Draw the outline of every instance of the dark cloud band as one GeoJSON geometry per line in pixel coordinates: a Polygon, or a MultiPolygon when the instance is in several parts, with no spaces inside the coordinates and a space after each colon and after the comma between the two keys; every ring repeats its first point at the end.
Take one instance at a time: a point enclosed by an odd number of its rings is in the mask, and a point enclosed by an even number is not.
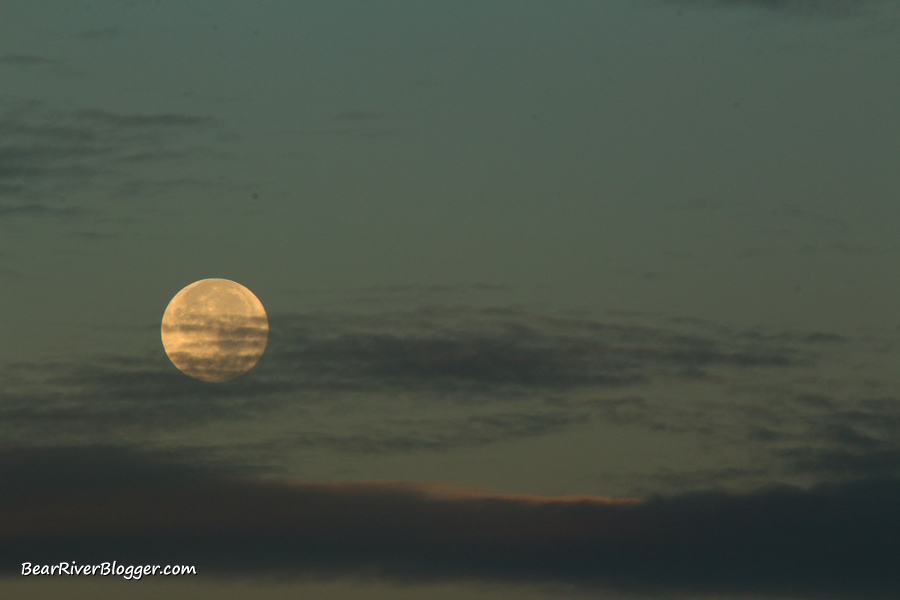
{"type": "Polygon", "coordinates": [[[889,598],[900,592],[900,515],[900,480],[867,481],[808,489],[779,488],[742,495],[703,493],[636,501],[591,497],[545,497],[460,491],[433,485],[390,483],[297,483],[259,480],[147,457],[119,448],[60,448],[5,451],[0,458],[4,487],[0,499],[0,552],[4,571],[11,575],[23,560],[41,564],[75,560],[81,563],[115,558],[132,564],[191,563],[207,576],[308,576],[356,574],[401,580],[447,580],[550,581],[637,592],[768,593],[811,598],[889,598]]]}

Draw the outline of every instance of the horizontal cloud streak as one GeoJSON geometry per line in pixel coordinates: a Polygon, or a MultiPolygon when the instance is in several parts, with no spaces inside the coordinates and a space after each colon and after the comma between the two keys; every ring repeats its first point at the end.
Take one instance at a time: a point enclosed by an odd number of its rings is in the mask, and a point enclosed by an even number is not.
{"type": "Polygon", "coordinates": [[[614,324],[588,319],[556,317],[512,309],[432,309],[396,315],[381,315],[364,318],[352,315],[281,315],[278,320],[279,353],[274,358],[283,370],[290,369],[303,380],[326,387],[331,380],[343,387],[392,389],[471,390],[520,386],[533,389],[562,390],[591,386],[612,387],[647,381],[656,377],[702,377],[707,370],[721,368],[784,368],[803,366],[806,360],[804,344],[821,340],[770,339],[745,333],[717,331],[711,335],[691,334],[672,328],[614,324]]]}
{"type": "Polygon", "coordinates": [[[0,499],[0,552],[5,573],[12,574],[21,561],[43,564],[75,560],[80,563],[115,559],[126,564],[195,563],[200,574],[226,576],[275,574],[291,577],[357,574],[401,580],[442,580],[463,579],[564,582],[636,592],[767,593],[812,598],[889,598],[900,592],[900,515],[900,480],[867,481],[808,489],[779,488],[741,495],[698,493],[635,502],[595,497],[545,497],[461,491],[433,485],[394,483],[300,483],[268,481],[141,456],[120,448],[7,449],[0,457],[0,473],[5,483],[0,499]]]}
{"type": "MultiPolygon", "coordinates": [[[[127,114],[95,109],[54,109],[32,100],[15,104],[0,104],[0,198],[11,197],[22,204],[18,206],[7,206],[0,217],[53,215],[53,211],[29,212],[31,206],[41,206],[49,200],[74,201],[69,195],[87,190],[113,196],[131,195],[161,187],[171,188],[202,183],[181,177],[172,177],[158,181],[150,180],[139,172],[141,167],[163,161],[184,160],[200,156],[217,157],[222,155],[201,146],[184,143],[187,137],[203,134],[219,125],[209,117],[175,113],[155,114],[127,114]]],[[[41,66],[53,63],[49,59],[28,55],[0,55],[0,65],[41,66]]]]}
{"type": "Polygon", "coordinates": [[[855,17],[864,13],[866,8],[877,6],[880,3],[887,3],[882,0],[667,0],[667,2],[689,6],[733,8],[746,7],[757,8],[783,14],[787,14],[844,18],[855,17]]]}
{"type": "Polygon", "coordinates": [[[79,207],[53,207],[42,204],[17,205],[19,206],[0,205],[0,218],[7,216],[21,216],[36,217],[53,216],[65,218],[69,218],[78,217],[94,213],[95,211],[79,207]]]}
{"type": "Polygon", "coordinates": [[[0,66],[44,66],[57,64],[59,61],[36,55],[28,54],[5,54],[0,56],[0,66]]]}

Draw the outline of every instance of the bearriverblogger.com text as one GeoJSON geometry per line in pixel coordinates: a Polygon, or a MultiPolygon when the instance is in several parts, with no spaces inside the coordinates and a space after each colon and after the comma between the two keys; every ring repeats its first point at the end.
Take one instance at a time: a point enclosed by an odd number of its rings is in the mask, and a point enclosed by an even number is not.
{"type": "Polygon", "coordinates": [[[119,564],[115,561],[89,565],[79,565],[75,561],[52,564],[37,565],[29,562],[22,562],[21,576],[120,576],[126,579],[140,580],[142,576],[168,576],[197,575],[195,566],[175,565],[125,565],[119,564]]]}

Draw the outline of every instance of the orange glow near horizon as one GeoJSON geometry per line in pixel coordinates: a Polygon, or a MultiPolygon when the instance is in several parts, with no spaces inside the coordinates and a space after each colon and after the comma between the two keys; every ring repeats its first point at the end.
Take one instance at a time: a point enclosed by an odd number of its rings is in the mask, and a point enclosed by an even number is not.
{"type": "Polygon", "coordinates": [[[378,481],[312,483],[302,482],[280,482],[295,487],[317,488],[360,492],[388,490],[399,490],[420,493],[427,497],[437,500],[494,499],[521,502],[529,504],[572,503],[586,502],[610,505],[631,505],[644,503],[644,498],[617,497],[583,494],[568,494],[557,496],[507,492],[465,487],[455,487],[450,484],[438,482],[415,482],[395,480],[378,481]]]}

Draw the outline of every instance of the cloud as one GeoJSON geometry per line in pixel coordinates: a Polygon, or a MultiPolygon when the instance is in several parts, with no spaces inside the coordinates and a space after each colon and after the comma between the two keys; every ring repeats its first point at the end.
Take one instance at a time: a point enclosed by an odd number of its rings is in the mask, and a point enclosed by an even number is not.
{"type": "Polygon", "coordinates": [[[900,423],[896,416],[900,401],[890,395],[872,396],[882,371],[844,370],[846,365],[884,359],[884,341],[860,340],[823,331],[772,332],[736,329],[698,320],[537,312],[519,308],[444,306],[392,310],[366,304],[366,312],[336,310],[271,314],[267,352],[250,372],[226,384],[213,385],[188,378],[171,365],[159,343],[159,325],[149,324],[139,333],[154,343],[145,354],[82,356],[67,360],[9,364],[0,373],[0,434],[19,443],[91,444],[100,441],[154,444],[163,432],[168,447],[189,447],[201,442],[223,456],[250,456],[276,470],[300,454],[396,455],[447,451],[510,443],[577,430],[665,438],[723,454],[718,465],[648,470],[621,482],[620,488],[641,493],[697,489],[746,490],[767,482],[795,483],[838,482],[860,477],[900,477],[900,423]]]}
{"type": "Polygon", "coordinates": [[[365,431],[350,433],[304,433],[290,435],[276,441],[271,447],[290,448],[326,448],[332,450],[370,455],[444,450],[461,447],[470,447],[540,436],[556,432],[586,423],[589,419],[589,414],[555,410],[544,410],[539,412],[496,412],[486,415],[478,415],[452,419],[439,419],[419,418],[367,427],[365,431]]]}
{"type": "Polygon", "coordinates": [[[122,34],[122,30],[115,27],[103,27],[84,30],[72,35],[72,38],[87,41],[108,40],[119,36],[122,34]]]}
{"type": "Polygon", "coordinates": [[[892,397],[869,398],[864,397],[853,402],[840,402],[826,396],[816,396],[808,398],[802,396],[796,400],[805,406],[805,430],[797,437],[806,441],[813,439],[817,441],[815,445],[796,443],[779,449],[777,454],[792,461],[794,471],[815,473],[824,476],[863,477],[900,477],[900,398],[892,397]]]}
{"type": "Polygon", "coordinates": [[[156,431],[179,432],[210,423],[258,417],[282,406],[288,399],[278,393],[290,390],[276,382],[254,381],[248,378],[238,380],[227,386],[213,386],[188,377],[177,371],[160,348],[159,354],[146,358],[98,357],[93,361],[69,362],[52,362],[37,364],[20,363],[7,367],[3,376],[4,388],[0,393],[0,418],[4,422],[3,431],[6,438],[36,440],[60,439],[81,443],[97,439],[145,439],[156,431]]]}
{"type": "MultiPolygon", "coordinates": [[[[249,373],[221,386],[191,380],[174,369],[159,344],[158,325],[149,324],[154,346],[145,355],[80,357],[64,361],[12,364],[0,373],[0,423],[12,439],[83,443],[99,440],[151,440],[159,430],[186,441],[202,428],[232,422],[253,423],[252,431],[265,431],[265,438],[228,439],[223,446],[250,444],[267,451],[321,450],[365,454],[409,453],[488,445],[536,437],[594,424],[692,437],[720,445],[762,447],[770,458],[800,464],[786,452],[815,440],[821,449],[836,449],[839,442],[825,421],[837,408],[807,406],[807,400],[791,402],[753,388],[763,374],[778,379],[792,373],[808,378],[820,367],[822,352],[843,351],[852,341],[827,332],[770,334],[724,328],[708,323],[623,324],[609,319],[541,313],[515,308],[432,307],[421,309],[358,313],[340,311],[271,314],[267,352],[249,373]],[[694,397],[698,385],[716,391],[712,401],[694,397]],[[672,399],[680,385],[689,390],[672,399]]],[[[823,392],[810,385],[790,392],[799,398],[812,398],[823,392]]]]}
{"type": "Polygon", "coordinates": [[[7,216],[17,216],[38,217],[51,216],[67,218],[79,217],[93,213],[96,211],[78,207],[54,207],[41,204],[9,205],[4,205],[0,204],[0,218],[7,216]]]}
{"type": "Polygon", "coordinates": [[[608,421],[659,432],[678,433],[708,440],[708,444],[717,448],[738,447],[754,456],[754,469],[728,467],[709,470],[660,470],[634,490],[657,489],[681,490],[699,487],[720,487],[724,489],[739,481],[743,489],[750,483],[773,481],[839,482],[863,478],[900,478],[900,397],[874,397],[853,393],[840,397],[817,393],[801,393],[791,396],[778,393],[771,396],[757,394],[744,401],[737,393],[729,397],[729,410],[695,406],[672,411],[662,403],[646,401],[642,398],[626,398],[595,402],[595,409],[608,421]]]}
{"type": "Polygon", "coordinates": [[[733,8],[747,7],[770,11],[774,13],[790,15],[848,18],[860,16],[871,12],[869,9],[881,4],[884,0],[667,0],[668,2],[687,6],[733,8]]]}
{"type": "Polygon", "coordinates": [[[210,118],[179,114],[158,114],[154,115],[134,114],[120,114],[104,110],[76,110],[72,114],[73,119],[78,122],[92,123],[115,128],[122,130],[139,129],[178,128],[208,128],[215,125],[215,121],[210,118]]]}
{"type": "Polygon", "coordinates": [[[0,454],[0,473],[5,483],[0,494],[0,564],[6,575],[18,576],[21,562],[97,564],[113,557],[121,564],[188,564],[207,577],[327,577],[352,575],[402,581],[481,580],[511,582],[553,582],[640,593],[775,594],[799,598],[893,599],[900,591],[900,521],[896,509],[900,499],[899,480],[872,480],[802,489],[772,488],[741,495],[706,492],[636,500],[583,496],[555,497],[459,490],[440,485],[392,482],[316,483],[257,479],[238,469],[201,467],[195,462],[142,454],[124,447],[7,449],[0,454]]]}
{"type": "Polygon", "coordinates": [[[0,56],[0,66],[34,67],[49,66],[56,66],[60,61],[36,55],[28,54],[5,54],[0,56]]]}
{"type": "Polygon", "coordinates": [[[747,368],[789,368],[801,366],[807,358],[800,345],[717,332],[713,337],[657,327],[614,324],[587,319],[535,315],[519,309],[493,309],[475,310],[435,308],[398,315],[371,316],[363,322],[351,315],[282,315],[273,338],[277,340],[279,366],[312,385],[360,389],[454,391],[510,390],[517,388],[553,391],[592,387],[619,387],[661,377],[698,378],[710,369],[747,368]]]}
{"type": "Polygon", "coordinates": [[[352,122],[378,120],[377,119],[383,118],[379,113],[348,109],[337,112],[332,118],[331,121],[347,121],[352,122]]]}
{"type": "MultiPolygon", "coordinates": [[[[152,359],[103,357],[94,363],[15,364],[6,370],[0,401],[0,414],[7,437],[45,442],[50,439],[72,443],[89,443],[97,439],[150,440],[160,431],[192,438],[190,432],[206,425],[239,421],[245,424],[275,419],[265,440],[251,443],[255,450],[270,453],[302,449],[323,449],[346,453],[385,454],[430,451],[477,446],[544,435],[586,423],[589,417],[586,411],[547,406],[540,402],[482,402],[461,410],[458,402],[452,401],[448,411],[434,410],[441,401],[418,396],[419,409],[414,414],[402,408],[402,400],[395,397],[371,395],[353,404],[364,416],[349,420],[333,413],[347,403],[340,390],[304,389],[303,385],[285,378],[243,376],[226,385],[210,385],[181,375],[162,355],[152,359]]],[[[226,453],[246,440],[233,439],[219,442],[226,453]]]]}
{"type": "MultiPolygon", "coordinates": [[[[0,219],[21,216],[54,216],[60,211],[46,208],[49,202],[76,202],[75,195],[90,190],[94,199],[100,194],[108,196],[134,195],[151,188],[165,186],[170,189],[184,184],[184,177],[172,176],[157,180],[141,172],[142,167],[165,161],[222,156],[190,141],[218,127],[216,120],[201,116],[175,113],[152,114],[125,114],[100,109],[53,109],[38,101],[0,105],[0,200],[9,199],[18,204],[6,205],[0,219]]],[[[0,59],[0,64],[46,64],[46,60],[28,55],[7,55],[0,59]]]]}
{"type": "Polygon", "coordinates": [[[116,239],[118,236],[114,234],[92,231],[74,231],[67,234],[67,237],[88,241],[97,241],[116,239]]]}

